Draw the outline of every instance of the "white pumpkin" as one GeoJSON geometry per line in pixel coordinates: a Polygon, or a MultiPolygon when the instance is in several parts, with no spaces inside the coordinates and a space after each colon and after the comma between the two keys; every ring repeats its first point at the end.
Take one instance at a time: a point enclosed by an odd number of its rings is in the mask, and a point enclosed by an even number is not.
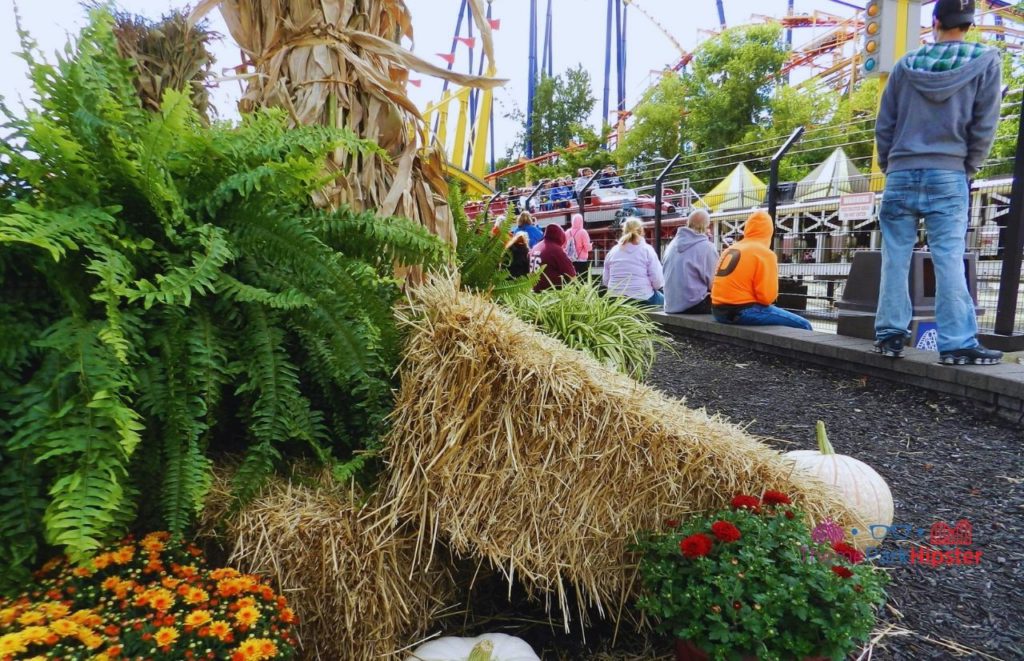
{"type": "Polygon", "coordinates": [[[836,454],[827,437],[823,421],[818,421],[816,429],[819,451],[791,451],[784,456],[794,461],[798,469],[809,473],[823,482],[836,488],[851,511],[860,521],[855,527],[858,533],[852,535],[854,545],[859,549],[879,544],[885,530],[877,530],[873,538],[869,526],[878,525],[889,526],[893,523],[894,505],[891,492],[885,480],[870,466],[852,457],[836,454]]]}
{"type": "Polygon", "coordinates": [[[499,633],[491,633],[472,638],[445,637],[430,641],[417,648],[405,661],[541,661],[529,644],[517,637],[499,633]]]}

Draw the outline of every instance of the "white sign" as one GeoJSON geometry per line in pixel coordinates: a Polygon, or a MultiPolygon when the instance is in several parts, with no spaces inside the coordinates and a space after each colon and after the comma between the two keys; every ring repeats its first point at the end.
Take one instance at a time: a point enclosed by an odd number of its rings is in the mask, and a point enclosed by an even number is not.
{"type": "Polygon", "coordinates": [[[845,221],[868,220],[873,216],[875,199],[875,193],[871,192],[866,193],[846,194],[840,196],[839,211],[839,221],[845,221]]]}

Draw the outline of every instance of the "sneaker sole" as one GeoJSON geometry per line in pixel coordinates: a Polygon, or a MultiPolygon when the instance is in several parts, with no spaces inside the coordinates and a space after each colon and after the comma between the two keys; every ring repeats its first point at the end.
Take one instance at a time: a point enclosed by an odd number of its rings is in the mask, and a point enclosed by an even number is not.
{"type": "Polygon", "coordinates": [[[968,365],[993,365],[1001,363],[1001,359],[980,358],[976,359],[970,359],[966,357],[954,356],[945,356],[939,358],[939,363],[945,365],[955,365],[959,366],[968,365]]]}
{"type": "Polygon", "coordinates": [[[873,347],[874,353],[878,353],[885,357],[896,358],[902,358],[902,351],[894,351],[890,349],[884,349],[880,347],[873,347]]]}

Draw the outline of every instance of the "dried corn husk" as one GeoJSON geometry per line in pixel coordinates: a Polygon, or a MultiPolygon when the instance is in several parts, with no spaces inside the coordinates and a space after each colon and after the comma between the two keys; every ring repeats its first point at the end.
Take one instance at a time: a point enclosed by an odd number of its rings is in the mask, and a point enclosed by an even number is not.
{"type": "MultiPolygon", "coordinates": [[[[382,215],[401,215],[418,221],[450,244],[456,241],[447,203],[443,152],[428,143],[418,110],[405,94],[409,69],[444,77],[460,84],[484,87],[499,85],[505,81],[449,72],[412,55],[397,43],[404,36],[412,38],[411,18],[402,0],[203,0],[192,14],[197,18],[218,5],[231,34],[250,60],[254,70],[240,104],[243,110],[264,106],[285,107],[297,124],[316,124],[350,128],[360,137],[375,140],[390,158],[339,151],[332,161],[339,174],[334,187],[321,202],[373,210],[382,215]]],[[[478,22],[488,57],[493,58],[490,29],[484,20],[480,0],[472,0],[478,12],[478,22]]]]}
{"type": "Polygon", "coordinates": [[[482,558],[537,596],[558,604],[568,630],[570,591],[577,592],[581,620],[588,605],[616,619],[628,612],[624,604],[637,587],[635,560],[627,548],[641,530],[661,528],[662,520],[725,507],[736,493],[761,494],[766,488],[789,492],[817,521],[827,516],[846,525],[851,521],[844,505],[823,485],[795,477],[781,454],[727,422],[627,378],[528,326],[490,301],[457,290],[453,283],[442,279],[413,291],[413,304],[400,315],[411,333],[401,372],[401,388],[386,447],[386,519],[418,522],[419,557],[426,558],[439,541],[461,556],[482,558]]]}

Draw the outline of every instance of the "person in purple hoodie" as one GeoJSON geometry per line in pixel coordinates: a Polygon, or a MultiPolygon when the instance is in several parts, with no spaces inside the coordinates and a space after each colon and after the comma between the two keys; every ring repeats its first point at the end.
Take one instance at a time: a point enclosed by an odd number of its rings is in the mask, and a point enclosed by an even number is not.
{"type": "Polygon", "coordinates": [[[565,231],[555,223],[545,227],[542,241],[535,246],[532,252],[539,257],[539,263],[544,269],[533,291],[538,292],[553,287],[557,288],[561,287],[576,276],[576,271],[565,250],[565,245],[567,241],[565,231]]]}
{"type": "Polygon", "coordinates": [[[704,209],[697,209],[691,213],[686,227],[681,227],[666,250],[663,262],[665,283],[664,294],[665,298],[664,311],[668,313],[697,314],[711,314],[710,290],[719,256],[706,234],[711,217],[704,209]]]}
{"type": "Polygon", "coordinates": [[[659,306],[664,304],[664,295],[659,291],[664,285],[664,279],[661,263],[654,249],[645,241],[642,221],[636,218],[630,218],[623,224],[623,233],[616,246],[609,251],[604,262],[602,282],[610,294],[628,297],[650,305],[659,306]]]}

